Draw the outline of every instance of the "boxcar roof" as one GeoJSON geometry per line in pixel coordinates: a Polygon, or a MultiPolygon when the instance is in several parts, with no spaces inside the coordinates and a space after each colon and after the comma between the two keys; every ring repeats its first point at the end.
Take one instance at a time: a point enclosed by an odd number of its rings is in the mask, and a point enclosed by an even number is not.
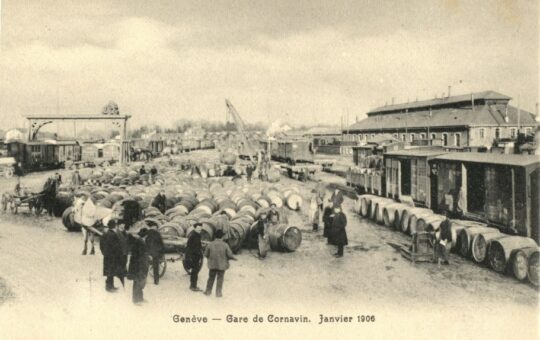
{"type": "Polygon", "coordinates": [[[390,151],[384,154],[387,156],[401,156],[408,157],[406,156],[413,157],[435,157],[446,153],[448,153],[441,149],[425,148],[415,148],[411,149],[406,149],[394,151],[390,151]]]}
{"type": "Polygon", "coordinates": [[[454,161],[469,162],[504,165],[523,166],[535,165],[536,164],[540,165],[540,157],[533,155],[502,154],[490,153],[466,152],[454,152],[435,157],[435,160],[446,161],[454,161]]]}

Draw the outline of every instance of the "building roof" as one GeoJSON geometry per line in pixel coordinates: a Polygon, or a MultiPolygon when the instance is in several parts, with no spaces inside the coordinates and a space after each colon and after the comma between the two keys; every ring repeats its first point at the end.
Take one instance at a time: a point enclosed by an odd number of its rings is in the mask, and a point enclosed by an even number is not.
{"type": "MultiPolygon", "coordinates": [[[[508,106],[508,122],[505,121],[506,109],[506,105],[476,105],[473,110],[473,107],[430,109],[406,113],[392,113],[381,115],[370,116],[356,123],[349,127],[349,132],[358,131],[381,131],[388,130],[392,131],[401,130],[407,128],[412,129],[416,128],[456,127],[491,126],[516,126],[518,122],[518,109],[512,106],[508,106]]],[[[522,109],[519,115],[520,125],[525,126],[536,126],[537,124],[533,114],[522,109]]]]}
{"type": "Polygon", "coordinates": [[[403,149],[404,150],[390,151],[384,154],[387,156],[400,156],[421,157],[431,157],[431,158],[448,153],[441,148],[427,147],[417,147],[419,148],[403,149]]]}
{"type": "Polygon", "coordinates": [[[312,127],[305,132],[306,135],[341,135],[341,131],[337,128],[329,127],[312,127]]]}
{"type": "Polygon", "coordinates": [[[495,100],[509,100],[513,98],[494,91],[484,91],[476,93],[463,95],[453,96],[413,102],[382,106],[368,112],[368,114],[381,113],[393,111],[397,111],[411,109],[435,107],[443,105],[470,102],[473,97],[475,101],[488,99],[495,100]]]}
{"type": "Polygon", "coordinates": [[[494,153],[461,152],[453,152],[435,157],[436,160],[447,161],[456,161],[465,162],[482,163],[503,165],[516,166],[526,166],[536,164],[540,164],[540,157],[533,155],[502,154],[494,153]]]}

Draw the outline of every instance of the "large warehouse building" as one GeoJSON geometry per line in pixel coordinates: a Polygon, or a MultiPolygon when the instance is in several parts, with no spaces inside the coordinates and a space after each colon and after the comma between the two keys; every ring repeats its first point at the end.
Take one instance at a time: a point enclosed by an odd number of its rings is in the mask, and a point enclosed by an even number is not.
{"type": "Polygon", "coordinates": [[[386,105],[373,110],[367,113],[368,117],[350,126],[348,139],[357,141],[362,144],[368,142],[380,134],[391,134],[395,138],[409,142],[417,140],[427,140],[450,147],[490,147],[494,140],[517,137],[518,131],[527,134],[534,134],[537,126],[534,114],[509,105],[510,97],[493,91],[487,91],[468,95],[454,96],[394,105],[386,105]]]}

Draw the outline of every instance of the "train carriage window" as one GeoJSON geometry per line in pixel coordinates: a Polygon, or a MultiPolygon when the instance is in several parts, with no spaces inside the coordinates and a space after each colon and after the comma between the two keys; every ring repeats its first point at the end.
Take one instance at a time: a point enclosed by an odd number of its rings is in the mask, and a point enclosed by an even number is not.
{"type": "Polygon", "coordinates": [[[501,130],[500,128],[496,128],[495,131],[495,139],[499,139],[501,136],[501,130]]]}
{"type": "Polygon", "coordinates": [[[447,133],[443,133],[442,135],[443,139],[442,137],[443,141],[443,146],[448,146],[448,135],[447,133]]]}

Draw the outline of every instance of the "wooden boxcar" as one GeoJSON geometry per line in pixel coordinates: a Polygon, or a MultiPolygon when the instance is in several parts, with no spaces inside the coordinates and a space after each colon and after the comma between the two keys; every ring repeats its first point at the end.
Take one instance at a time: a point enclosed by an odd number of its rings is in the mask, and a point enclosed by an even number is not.
{"type": "Polygon", "coordinates": [[[105,143],[102,148],[103,152],[102,153],[102,161],[106,161],[110,163],[114,163],[119,161],[120,159],[121,149],[120,144],[116,143],[105,143]]]}
{"type": "Polygon", "coordinates": [[[389,152],[384,155],[385,176],[386,188],[386,196],[395,199],[400,199],[404,196],[410,196],[417,206],[430,207],[432,198],[431,191],[432,187],[429,164],[429,160],[446,152],[442,149],[422,148],[416,148],[414,149],[402,150],[389,152]]]}
{"type": "Polygon", "coordinates": [[[9,156],[15,158],[17,162],[21,162],[23,168],[27,171],[53,169],[63,167],[67,161],[78,161],[80,158],[80,147],[78,143],[74,141],[35,141],[29,142],[15,141],[7,144],[7,151],[9,156]]]}
{"type": "Polygon", "coordinates": [[[277,147],[276,156],[275,158],[277,161],[286,162],[290,164],[303,163],[314,163],[314,153],[311,140],[291,140],[289,141],[277,141],[277,147]]]}
{"type": "Polygon", "coordinates": [[[530,237],[539,243],[540,203],[539,199],[540,191],[540,160],[537,156],[529,155],[516,155],[484,153],[463,153],[459,152],[437,156],[430,161],[432,179],[432,208],[437,211],[450,211],[471,219],[479,220],[495,226],[504,231],[530,237]]]}
{"type": "Polygon", "coordinates": [[[86,163],[90,163],[99,162],[103,157],[103,148],[104,144],[96,143],[86,143],[82,145],[81,150],[81,162],[86,163]]]}

